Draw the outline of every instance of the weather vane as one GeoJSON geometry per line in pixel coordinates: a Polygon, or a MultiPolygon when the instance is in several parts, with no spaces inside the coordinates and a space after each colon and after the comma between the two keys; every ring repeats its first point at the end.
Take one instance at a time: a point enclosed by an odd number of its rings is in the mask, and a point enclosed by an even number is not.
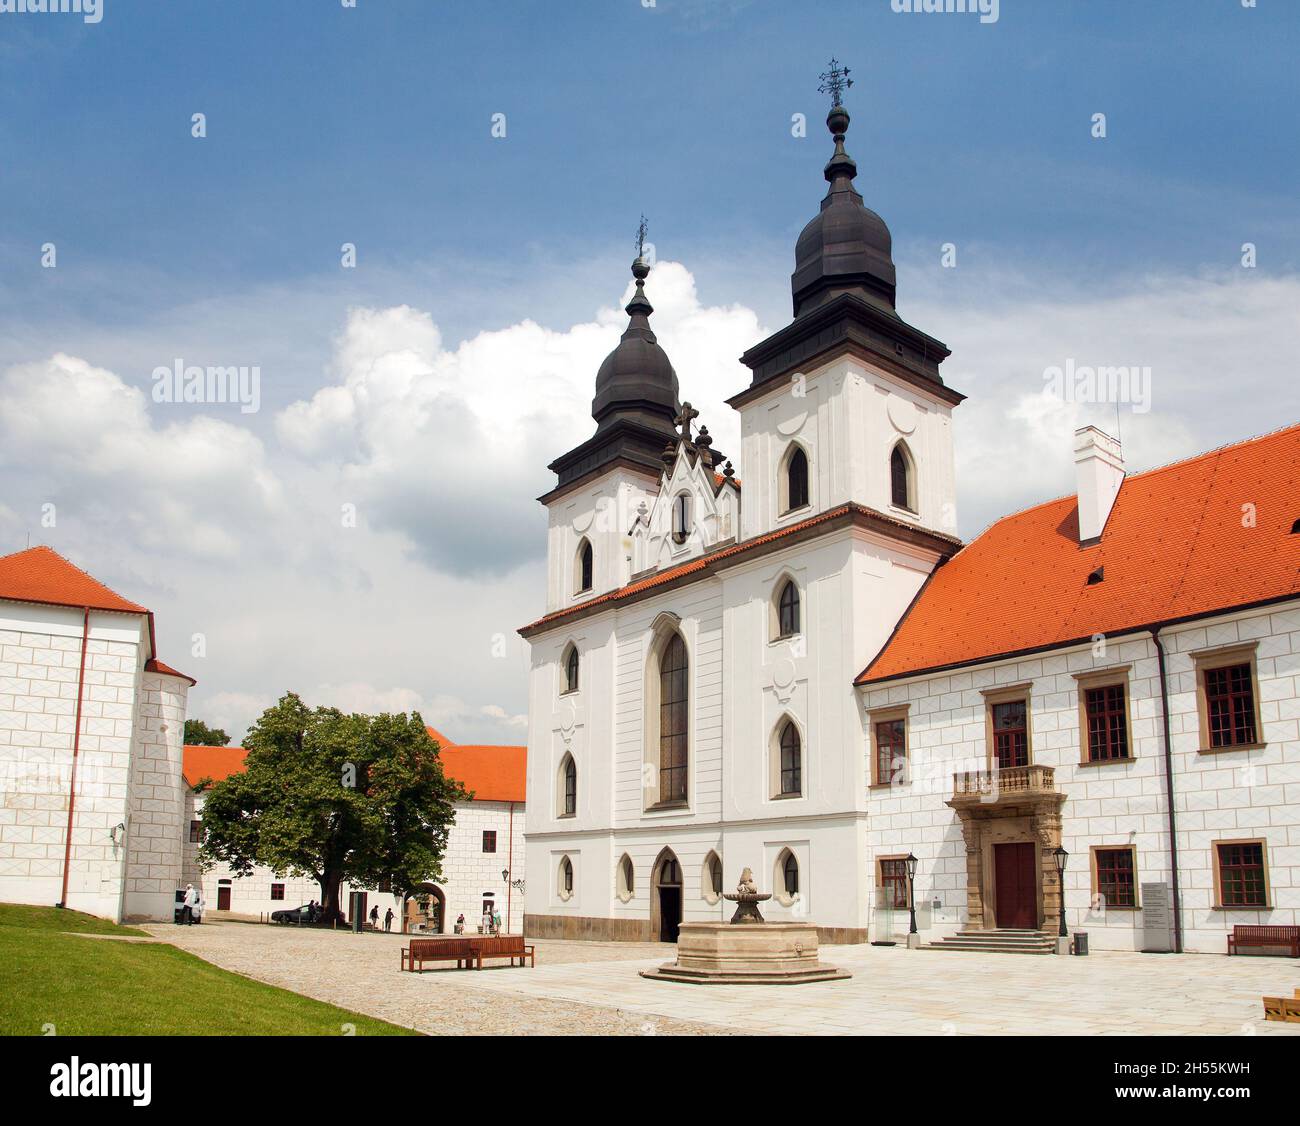
{"type": "Polygon", "coordinates": [[[836,59],[832,56],[828,71],[820,75],[821,83],[818,89],[818,93],[829,93],[832,97],[832,108],[842,107],[842,92],[853,85],[853,81],[848,77],[851,70],[847,67],[841,67],[836,59]]]}
{"type": "Polygon", "coordinates": [[[638,258],[644,257],[644,248],[648,229],[645,216],[642,214],[640,220],[637,235],[636,245],[638,258]]]}

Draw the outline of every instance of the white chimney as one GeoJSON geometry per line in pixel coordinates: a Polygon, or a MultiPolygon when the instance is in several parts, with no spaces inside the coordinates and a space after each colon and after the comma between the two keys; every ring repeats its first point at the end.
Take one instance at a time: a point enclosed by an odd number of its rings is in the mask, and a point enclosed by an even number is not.
{"type": "Polygon", "coordinates": [[[1098,540],[1101,536],[1125,475],[1124,463],[1120,442],[1093,426],[1087,426],[1075,431],[1075,454],[1077,486],[1079,542],[1085,545],[1098,540]]]}

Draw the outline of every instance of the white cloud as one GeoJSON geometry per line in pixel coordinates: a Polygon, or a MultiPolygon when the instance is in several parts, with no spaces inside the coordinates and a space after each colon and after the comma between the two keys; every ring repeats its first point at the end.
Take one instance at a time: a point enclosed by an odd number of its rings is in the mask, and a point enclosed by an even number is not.
{"type": "MultiPolygon", "coordinates": [[[[544,512],[534,499],[554,482],[545,464],[592,433],[590,406],[596,369],[625,326],[621,300],[564,329],[525,320],[448,345],[432,312],[405,305],[353,309],[339,325],[330,360],[315,388],[264,424],[261,418],[155,403],[118,374],[62,352],[0,373],[0,467],[6,483],[0,526],[5,551],[43,540],[157,614],[161,656],[199,679],[190,713],[241,737],[247,723],[287,690],[352,711],[411,710],[460,742],[518,742],[524,725],[526,652],[513,630],[537,616],[543,601],[544,512]],[[345,529],[339,517],[342,502],[358,504],[360,526],[345,529]],[[41,504],[58,503],[57,527],[40,527],[41,504]],[[189,657],[193,635],[203,634],[206,656],[189,657]]],[[[969,537],[998,515],[1073,489],[1069,433],[1078,421],[1108,422],[1042,398],[1043,370],[1064,362],[1148,365],[1153,371],[1153,405],[1149,414],[1122,416],[1129,465],[1151,466],[1294,421],[1293,377],[1282,349],[1300,327],[1300,278],[1255,276],[1155,278],[1099,295],[1042,276],[982,277],[970,272],[943,293],[905,279],[903,316],[953,347],[944,378],[971,397],[955,413],[961,531],[969,537]]],[[[718,447],[738,460],[738,419],[723,401],[749,383],[737,356],[768,331],[745,305],[705,305],[684,265],[663,261],[648,280],[654,327],[718,447]]],[[[176,355],[169,335],[149,344],[138,325],[123,327],[137,355],[176,355]]],[[[244,319],[275,304],[257,301],[226,319],[231,340],[243,339],[244,319]]],[[[291,345],[315,355],[320,343],[305,327],[291,345]]],[[[209,333],[213,308],[193,312],[209,333]]]]}

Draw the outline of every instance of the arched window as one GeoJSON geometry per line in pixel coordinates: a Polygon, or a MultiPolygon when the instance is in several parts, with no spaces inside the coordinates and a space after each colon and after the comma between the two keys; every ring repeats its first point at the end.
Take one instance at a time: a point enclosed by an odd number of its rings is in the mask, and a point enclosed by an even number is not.
{"type": "Polygon", "coordinates": [[[680,544],[685,542],[691,530],[691,496],[687,493],[681,493],[674,498],[672,512],[672,535],[675,543],[680,544]]]}
{"type": "Polygon", "coordinates": [[[779,740],[780,763],[779,792],[782,796],[797,795],[801,793],[802,775],[802,753],[801,742],[798,730],[792,721],[787,720],[782,728],[779,740]]]}
{"type": "Polygon", "coordinates": [[[799,869],[798,862],[793,852],[785,848],[778,859],[776,879],[778,893],[777,898],[785,905],[790,905],[799,894],[799,869]]]}
{"type": "Polygon", "coordinates": [[[617,870],[617,893],[620,900],[624,902],[630,901],[633,897],[635,889],[634,865],[629,856],[624,854],[619,863],[617,870]]]}
{"type": "Polygon", "coordinates": [[[591,591],[593,584],[593,549],[590,541],[584,538],[580,545],[577,558],[577,581],[576,592],[581,593],[591,591]]]}
{"type": "Polygon", "coordinates": [[[715,852],[710,852],[705,860],[701,875],[701,890],[702,896],[709,904],[715,904],[721,899],[723,884],[723,872],[721,860],[715,852]]]}
{"type": "Polygon", "coordinates": [[[806,506],[809,502],[808,462],[806,453],[801,447],[795,446],[786,461],[785,474],[785,500],[784,511],[790,511],[806,506]]]}
{"type": "Polygon", "coordinates": [[[687,796],[688,734],[688,679],[689,665],[685,643],[679,634],[673,634],[660,658],[659,711],[659,802],[684,802],[687,796]]]}
{"type": "Polygon", "coordinates": [[[558,887],[561,899],[567,899],[572,896],[574,885],[574,876],[572,863],[569,857],[565,856],[561,859],[558,875],[558,887]]]}
{"type": "Polygon", "coordinates": [[[575,761],[571,755],[566,754],[561,764],[560,775],[560,798],[558,814],[562,817],[572,817],[576,815],[577,790],[577,774],[575,761]]]}
{"type": "Polygon", "coordinates": [[[891,500],[894,505],[912,511],[916,511],[914,492],[913,472],[910,456],[901,441],[894,447],[890,457],[891,489],[891,500]]]}
{"type": "Polygon", "coordinates": [[[576,646],[570,644],[567,649],[564,659],[564,692],[570,692],[578,691],[580,680],[580,659],[576,646]]]}
{"type": "Polygon", "coordinates": [[[800,597],[797,585],[793,580],[787,580],[780,590],[777,607],[777,639],[791,637],[800,633],[800,597]]]}

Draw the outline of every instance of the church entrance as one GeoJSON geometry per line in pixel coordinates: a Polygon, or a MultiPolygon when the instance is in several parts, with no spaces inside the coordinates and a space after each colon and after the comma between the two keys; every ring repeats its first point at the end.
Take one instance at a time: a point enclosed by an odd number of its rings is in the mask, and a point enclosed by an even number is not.
{"type": "Polygon", "coordinates": [[[657,859],[653,870],[651,892],[651,934],[660,941],[676,943],[682,918],[682,882],[679,862],[670,849],[664,849],[657,859]]]}
{"type": "Polygon", "coordinates": [[[996,922],[1000,928],[1035,929],[1038,925],[1037,886],[1033,842],[994,844],[996,922]]]}

